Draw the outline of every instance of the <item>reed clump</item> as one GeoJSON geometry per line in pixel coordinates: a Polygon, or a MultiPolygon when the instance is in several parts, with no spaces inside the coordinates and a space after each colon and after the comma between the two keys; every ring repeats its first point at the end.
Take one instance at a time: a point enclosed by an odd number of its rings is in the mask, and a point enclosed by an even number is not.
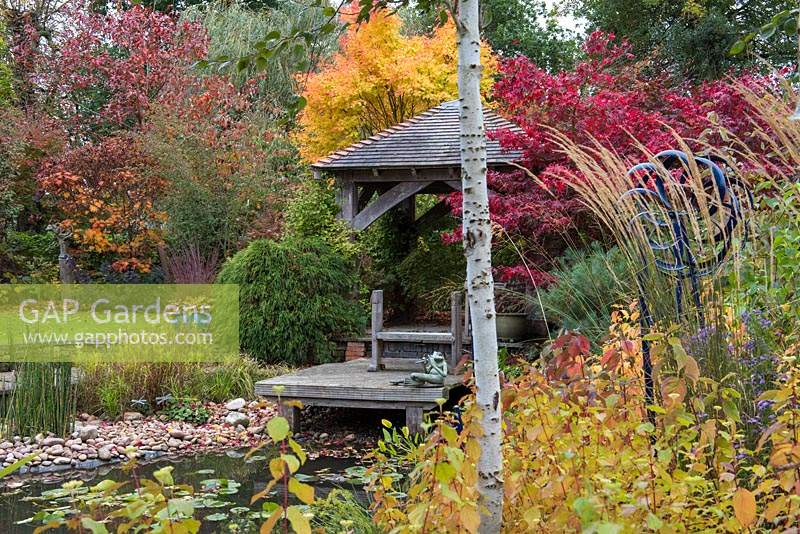
{"type": "Polygon", "coordinates": [[[37,434],[50,432],[58,436],[64,436],[71,432],[76,412],[76,386],[71,363],[54,363],[24,362],[16,365],[13,390],[7,394],[2,416],[5,436],[33,436],[37,434]]]}

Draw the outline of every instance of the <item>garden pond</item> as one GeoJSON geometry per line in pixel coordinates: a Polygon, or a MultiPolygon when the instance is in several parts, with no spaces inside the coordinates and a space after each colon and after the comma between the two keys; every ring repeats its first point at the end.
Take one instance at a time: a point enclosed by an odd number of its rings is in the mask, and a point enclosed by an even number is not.
{"type": "MultiPolygon", "coordinates": [[[[228,525],[234,523],[241,525],[260,523],[263,499],[250,506],[251,497],[263,489],[271,478],[267,464],[270,451],[259,451],[247,459],[245,451],[229,451],[225,454],[201,455],[191,457],[161,458],[137,465],[136,474],[139,479],[154,479],[156,472],[166,466],[175,466],[172,475],[176,484],[185,484],[194,488],[196,517],[203,522],[202,533],[229,532],[228,525]]],[[[104,480],[130,483],[120,493],[133,490],[132,473],[124,469],[120,463],[90,471],[69,471],[53,474],[48,478],[27,479],[23,476],[16,479],[25,483],[20,487],[3,489],[0,495],[0,532],[5,534],[30,533],[51,514],[62,514],[70,509],[68,491],[61,486],[68,481],[83,481],[81,488],[90,487],[104,480]]],[[[363,489],[363,468],[355,457],[341,458],[329,456],[320,456],[304,464],[296,477],[316,487],[316,497],[324,497],[336,487],[351,491],[358,500],[366,503],[367,496],[363,489]]],[[[278,488],[273,492],[282,495],[284,489],[278,488]]]]}

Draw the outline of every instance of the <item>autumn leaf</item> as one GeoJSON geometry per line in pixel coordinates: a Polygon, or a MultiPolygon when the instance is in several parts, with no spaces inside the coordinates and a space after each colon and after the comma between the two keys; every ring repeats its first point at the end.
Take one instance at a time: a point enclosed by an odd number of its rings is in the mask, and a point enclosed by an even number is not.
{"type": "Polygon", "coordinates": [[[755,497],[753,493],[744,488],[738,488],[734,494],[733,501],[734,512],[737,519],[743,527],[748,527],[755,522],[757,515],[757,510],[755,497]]]}
{"type": "Polygon", "coordinates": [[[278,521],[282,515],[284,510],[283,508],[279,506],[275,509],[267,520],[261,526],[259,530],[260,534],[270,534],[273,530],[278,521]]]}
{"type": "Polygon", "coordinates": [[[465,505],[460,511],[460,516],[461,524],[467,532],[477,532],[480,525],[480,515],[476,509],[465,505]]]}
{"type": "Polygon", "coordinates": [[[289,479],[288,490],[296,496],[301,501],[306,504],[312,504],[314,500],[314,495],[315,491],[313,486],[303,483],[293,477],[289,479]]]}
{"type": "Polygon", "coordinates": [[[700,371],[699,366],[696,360],[692,357],[687,355],[683,371],[685,376],[693,383],[691,384],[696,384],[700,377],[700,371]]]}
{"type": "Polygon", "coordinates": [[[282,417],[274,417],[266,425],[269,437],[275,442],[279,442],[283,440],[288,436],[290,429],[288,422],[288,420],[282,417]]]}
{"type": "Polygon", "coordinates": [[[296,506],[290,506],[287,510],[287,516],[292,527],[297,534],[311,534],[311,529],[309,521],[304,515],[300,508],[296,506]]]}

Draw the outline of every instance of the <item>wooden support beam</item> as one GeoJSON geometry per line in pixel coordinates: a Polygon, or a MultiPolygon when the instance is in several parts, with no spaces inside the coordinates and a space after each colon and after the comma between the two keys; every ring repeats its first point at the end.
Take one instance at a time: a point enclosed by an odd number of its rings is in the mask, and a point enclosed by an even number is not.
{"type": "MultiPolygon", "coordinates": [[[[345,168],[329,169],[323,170],[327,175],[334,176],[338,179],[362,182],[390,182],[413,181],[461,181],[461,171],[459,166],[438,166],[436,167],[415,167],[412,174],[410,167],[382,168],[379,171],[371,168],[357,168],[349,169],[345,168]]],[[[490,169],[508,173],[519,169],[509,164],[495,163],[488,165],[490,169]]]]}
{"type": "Polygon", "coordinates": [[[422,425],[424,417],[424,409],[419,406],[408,406],[405,410],[406,427],[407,426],[411,435],[420,434],[422,433],[422,425]]]}
{"type": "Polygon", "coordinates": [[[286,418],[290,428],[293,433],[298,433],[300,430],[300,409],[296,406],[291,406],[284,404],[282,401],[279,405],[279,411],[280,415],[286,418]]]}
{"type": "Polygon", "coordinates": [[[465,293],[464,306],[464,320],[463,333],[465,337],[471,337],[470,307],[469,300],[468,296],[465,293]]]}
{"type": "Polygon", "coordinates": [[[450,373],[454,373],[457,365],[461,357],[463,349],[463,330],[462,307],[462,291],[456,291],[451,294],[451,332],[453,336],[453,340],[451,344],[451,355],[448,367],[450,373]]]}
{"type": "Polygon", "coordinates": [[[398,204],[398,209],[403,212],[405,221],[409,224],[413,223],[416,218],[416,200],[414,194],[398,204]]]}
{"type": "Polygon", "coordinates": [[[403,201],[429,186],[433,181],[424,181],[420,182],[402,182],[396,185],[386,192],[381,195],[353,218],[352,223],[353,228],[357,230],[363,230],[385,213],[403,201]]]}
{"type": "Polygon", "coordinates": [[[379,371],[383,369],[382,357],[384,341],[379,337],[383,328],[383,290],[374,290],[371,295],[372,316],[371,319],[371,362],[368,371],[379,371]]]}
{"type": "Polygon", "coordinates": [[[338,188],[336,193],[337,197],[337,203],[340,208],[340,212],[339,217],[351,224],[358,210],[358,194],[357,185],[354,181],[346,180],[338,180],[338,188]]]}

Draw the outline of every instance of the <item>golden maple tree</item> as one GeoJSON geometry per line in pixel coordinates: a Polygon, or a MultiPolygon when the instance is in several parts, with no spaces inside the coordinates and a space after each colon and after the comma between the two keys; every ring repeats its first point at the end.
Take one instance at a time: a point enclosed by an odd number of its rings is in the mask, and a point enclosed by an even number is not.
{"type": "MultiPolygon", "coordinates": [[[[302,157],[311,161],[395,125],[445,101],[457,98],[457,54],[455,25],[450,21],[436,29],[432,36],[405,36],[401,34],[402,22],[398,16],[382,12],[373,15],[367,23],[351,24],[341,39],[340,50],[315,73],[309,74],[303,94],[308,103],[299,117],[299,130],[295,135],[302,157]]],[[[483,93],[488,94],[493,83],[493,75],[497,70],[497,62],[488,46],[484,44],[482,48],[482,62],[484,66],[483,93]]]]}

